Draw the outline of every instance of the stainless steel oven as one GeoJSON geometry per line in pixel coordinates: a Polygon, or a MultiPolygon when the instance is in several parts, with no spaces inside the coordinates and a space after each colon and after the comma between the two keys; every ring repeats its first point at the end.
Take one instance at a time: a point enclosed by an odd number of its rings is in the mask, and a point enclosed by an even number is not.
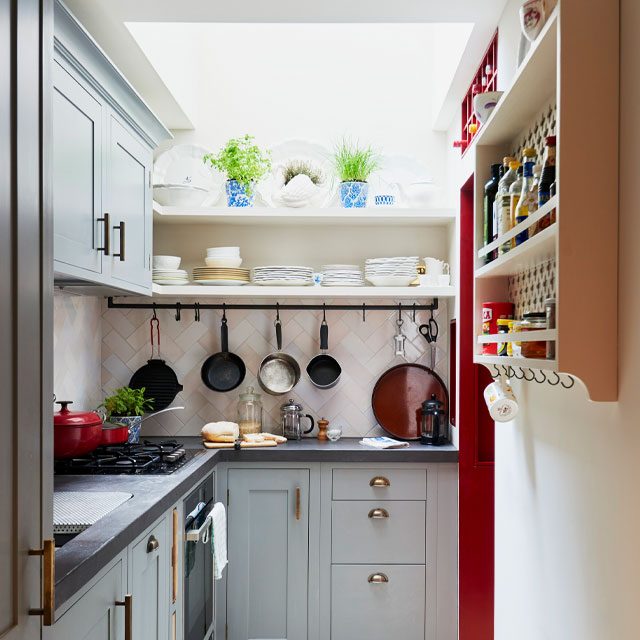
{"type": "Polygon", "coordinates": [[[211,475],[194,490],[184,501],[183,505],[185,517],[184,554],[184,640],[204,640],[210,638],[213,632],[213,555],[210,537],[210,516],[214,503],[214,491],[213,476],[211,475]]]}

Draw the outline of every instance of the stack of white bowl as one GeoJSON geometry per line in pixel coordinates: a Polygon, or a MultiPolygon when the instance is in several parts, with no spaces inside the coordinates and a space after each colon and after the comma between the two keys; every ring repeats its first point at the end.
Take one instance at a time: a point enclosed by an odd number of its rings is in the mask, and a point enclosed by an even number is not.
{"type": "Polygon", "coordinates": [[[243,260],[240,255],[240,248],[236,246],[231,246],[229,247],[221,247],[207,248],[206,251],[205,264],[209,267],[226,267],[235,269],[241,266],[243,260]]]}
{"type": "Polygon", "coordinates": [[[362,271],[358,265],[336,264],[322,265],[322,286],[363,286],[365,284],[362,271]]]}
{"type": "Polygon", "coordinates": [[[179,269],[181,258],[177,256],[164,256],[161,255],[153,257],[152,281],[156,284],[169,286],[184,285],[189,284],[188,271],[179,269]]]}
{"type": "Polygon", "coordinates": [[[417,269],[419,258],[412,256],[410,257],[378,258],[367,259],[365,265],[365,277],[368,282],[375,286],[401,287],[408,286],[417,279],[418,275],[417,269]]]}

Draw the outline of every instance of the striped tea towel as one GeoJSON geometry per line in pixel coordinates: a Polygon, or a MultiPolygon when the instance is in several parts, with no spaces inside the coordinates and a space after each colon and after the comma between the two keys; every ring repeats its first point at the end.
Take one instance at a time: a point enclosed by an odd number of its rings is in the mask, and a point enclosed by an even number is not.
{"type": "Polygon", "coordinates": [[[214,559],[214,579],[218,580],[222,578],[222,572],[227,564],[227,546],[226,523],[226,513],[224,505],[219,502],[214,505],[211,514],[211,540],[214,559]]]}

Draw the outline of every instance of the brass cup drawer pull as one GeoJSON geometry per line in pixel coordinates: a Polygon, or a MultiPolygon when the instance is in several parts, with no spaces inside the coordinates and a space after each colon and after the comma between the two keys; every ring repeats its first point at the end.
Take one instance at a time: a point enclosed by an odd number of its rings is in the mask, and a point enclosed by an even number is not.
{"type": "Polygon", "coordinates": [[[375,584],[388,583],[389,579],[386,574],[379,572],[381,573],[376,573],[369,575],[368,580],[369,583],[375,584]]]}
{"type": "Polygon", "coordinates": [[[382,476],[373,477],[369,483],[371,487],[390,487],[391,485],[390,481],[386,477],[382,476]]]}
{"type": "Polygon", "coordinates": [[[147,553],[151,553],[155,551],[159,548],[159,543],[157,539],[152,535],[149,539],[147,545],[147,553]]]}
{"type": "Polygon", "coordinates": [[[389,513],[386,509],[382,508],[375,508],[370,510],[368,514],[368,518],[373,519],[385,519],[390,517],[389,513]]]}
{"type": "Polygon", "coordinates": [[[125,631],[124,640],[133,640],[133,627],[132,604],[133,596],[130,594],[126,594],[124,601],[115,601],[116,606],[123,606],[125,609],[125,631]]]}
{"type": "Polygon", "coordinates": [[[29,609],[29,615],[37,615],[43,617],[42,626],[52,626],[54,622],[55,612],[55,587],[54,583],[55,575],[55,543],[53,539],[44,539],[42,549],[29,549],[28,556],[39,556],[43,558],[43,608],[33,609],[29,609]]]}

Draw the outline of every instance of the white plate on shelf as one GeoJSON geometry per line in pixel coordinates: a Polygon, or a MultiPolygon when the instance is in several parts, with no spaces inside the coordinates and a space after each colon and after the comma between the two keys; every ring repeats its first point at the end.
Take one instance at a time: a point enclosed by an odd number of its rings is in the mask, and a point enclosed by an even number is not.
{"type": "Polygon", "coordinates": [[[173,279],[166,280],[164,279],[153,279],[153,284],[157,284],[165,286],[181,286],[189,284],[189,280],[173,279]]]}
{"type": "Polygon", "coordinates": [[[259,286],[309,286],[313,284],[313,281],[309,279],[292,279],[280,280],[275,279],[271,280],[262,280],[256,281],[255,279],[252,283],[259,286]]]}
{"type": "Polygon", "coordinates": [[[197,284],[207,286],[242,286],[250,283],[248,281],[238,280],[229,280],[219,279],[217,280],[199,280],[193,281],[197,284]]]}
{"type": "Polygon", "coordinates": [[[384,287],[408,287],[416,278],[416,276],[371,276],[366,278],[373,286],[384,287]]]}

